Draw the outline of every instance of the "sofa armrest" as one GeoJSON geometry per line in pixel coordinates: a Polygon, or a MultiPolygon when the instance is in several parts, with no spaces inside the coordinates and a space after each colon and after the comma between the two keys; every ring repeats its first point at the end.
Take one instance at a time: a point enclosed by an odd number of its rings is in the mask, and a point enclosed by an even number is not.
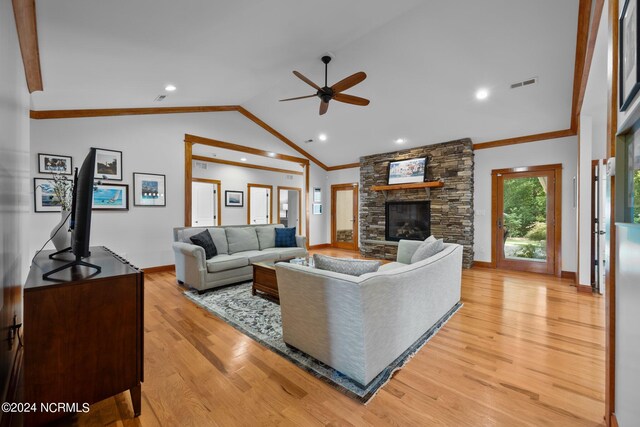
{"type": "Polygon", "coordinates": [[[398,245],[397,256],[397,262],[405,264],[411,264],[411,258],[423,241],[405,240],[400,240],[398,245]]]}
{"type": "Polygon", "coordinates": [[[175,257],[176,275],[177,280],[187,285],[200,290],[205,288],[206,280],[206,258],[204,249],[196,245],[180,242],[174,242],[172,245],[175,257]]]}
{"type": "Polygon", "coordinates": [[[305,248],[306,250],[306,236],[296,235],[296,246],[301,248],[305,248]]]}

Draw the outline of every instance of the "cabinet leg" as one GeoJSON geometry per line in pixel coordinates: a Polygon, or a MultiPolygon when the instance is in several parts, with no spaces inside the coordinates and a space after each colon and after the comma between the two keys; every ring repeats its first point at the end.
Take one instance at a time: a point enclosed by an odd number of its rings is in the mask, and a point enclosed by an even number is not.
{"type": "Polygon", "coordinates": [[[140,416],[141,412],[141,384],[138,384],[138,385],[130,389],[130,394],[132,402],[134,417],[136,417],[140,416]]]}

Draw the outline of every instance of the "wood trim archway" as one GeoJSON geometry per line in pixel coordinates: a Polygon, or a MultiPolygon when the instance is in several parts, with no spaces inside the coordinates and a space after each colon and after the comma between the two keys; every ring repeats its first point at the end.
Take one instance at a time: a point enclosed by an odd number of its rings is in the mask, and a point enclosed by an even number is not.
{"type": "Polygon", "coordinates": [[[336,184],[331,186],[331,246],[341,248],[355,250],[359,250],[359,202],[359,183],[345,183],[343,184],[336,184]],[[353,245],[348,245],[340,244],[336,239],[336,233],[337,229],[336,220],[336,192],[342,189],[354,189],[353,204],[354,213],[353,232],[353,245]]]}
{"type": "MultiPolygon", "coordinates": [[[[277,214],[276,219],[277,219],[276,224],[279,223],[280,199],[280,190],[286,190],[297,191],[299,195],[298,196],[298,218],[300,222],[302,218],[302,189],[298,187],[277,186],[277,204],[276,210],[277,214]]],[[[290,224],[287,225],[290,226],[290,224]]]]}
{"type": "Polygon", "coordinates": [[[250,220],[251,198],[251,188],[265,188],[270,190],[269,211],[269,224],[273,224],[273,186],[271,185],[260,184],[248,183],[247,186],[247,224],[249,225],[251,224],[250,220]]]}
{"type": "MultiPolygon", "coordinates": [[[[221,192],[221,180],[217,180],[200,178],[193,178],[192,176],[191,182],[197,182],[208,183],[213,184],[217,186],[217,209],[218,225],[222,225],[222,215],[221,192]]],[[[193,214],[191,204],[189,206],[191,219],[193,214]]],[[[192,194],[190,198],[192,200],[192,194]]],[[[191,227],[191,224],[187,225],[191,227]]]]}
{"type": "Polygon", "coordinates": [[[496,268],[498,255],[497,253],[498,219],[498,175],[505,174],[523,172],[552,172],[555,187],[553,203],[554,205],[554,223],[553,248],[555,255],[555,262],[553,268],[553,274],[561,278],[562,270],[561,235],[562,231],[562,164],[545,165],[498,169],[492,170],[492,193],[491,230],[491,262],[490,267],[496,268]]]}

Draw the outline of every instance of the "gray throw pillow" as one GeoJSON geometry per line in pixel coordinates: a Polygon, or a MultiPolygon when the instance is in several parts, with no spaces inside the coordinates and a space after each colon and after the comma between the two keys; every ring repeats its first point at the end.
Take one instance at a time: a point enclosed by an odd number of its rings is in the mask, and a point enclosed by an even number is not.
{"type": "Polygon", "coordinates": [[[314,254],[313,256],[315,268],[355,276],[360,276],[366,273],[376,272],[380,266],[380,262],[376,261],[349,259],[336,258],[318,254],[314,254]]]}
{"type": "Polygon", "coordinates": [[[259,244],[256,232],[254,227],[229,227],[225,229],[228,243],[228,251],[230,255],[238,252],[254,250],[259,250],[259,244]]]}
{"type": "Polygon", "coordinates": [[[426,259],[431,257],[442,251],[444,248],[444,244],[443,239],[438,239],[433,242],[427,241],[430,239],[426,239],[418,248],[411,258],[411,262],[412,264],[426,259]]]}

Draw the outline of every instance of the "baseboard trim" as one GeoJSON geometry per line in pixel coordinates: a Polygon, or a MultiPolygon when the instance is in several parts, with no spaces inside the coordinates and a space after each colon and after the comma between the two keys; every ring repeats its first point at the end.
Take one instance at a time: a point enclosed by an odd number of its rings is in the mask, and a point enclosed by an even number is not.
{"type": "Polygon", "coordinates": [[[578,293],[579,292],[592,294],[593,292],[593,288],[589,285],[578,284],[579,285],[576,285],[578,293]]]}
{"type": "Polygon", "coordinates": [[[568,271],[561,271],[561,278],[570,279],[574,281],[575,283],[576,279],[576,272],[568,271]]]}
{"type": "Polygon", "coordinates": [[[323,244],[313,245],[309,246],[309,250],[323,249],[327,248],[331,248],[333,246],[329,243],[327,243],[323,244]]]}
{"type": "Polygon", "coordinates": [[[175,271],[175,265],[171,264],[172,265],[167,265],[159,266],[144,268],[142,269],[144,273],[151,273],[168,272],[175,271]]]}
{"type": "Polygon", "coordinates": [[[495,268],[494,264],[492,262],[478,261],[473,261],[472,266],[472,267],[485,268],[495,268]]]}

